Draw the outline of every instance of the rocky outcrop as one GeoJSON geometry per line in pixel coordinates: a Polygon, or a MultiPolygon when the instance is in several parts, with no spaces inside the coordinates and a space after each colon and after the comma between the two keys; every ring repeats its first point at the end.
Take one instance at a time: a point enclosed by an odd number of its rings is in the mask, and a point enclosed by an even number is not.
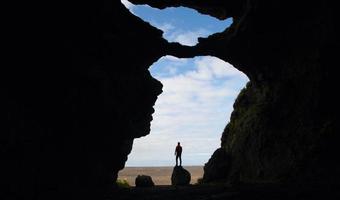
{"type": "Polygon", "coordinates": [[[171,185],[176,186],[178,186],[189,185],[191,180],[191,175],[189,171],[185,169],[181,166],[175,166],[172,173],[171,180],[171,185]]]}
{"type": "MultiPolygon", "coordinates": [[[[279,183],[286,182],[290,183],[337,184],[340,174],[335,141],[339,141],[336,112],[332,107],[338,104],[334,92],[336,88],[336,74],[334,65],[337,61],[335,53],[339,48],[338,40],[334,36],[338,34],[338,25],[334,20],[336,13],[329,1],[317,4],[300,2],[296,4],[291,1],[278,1],[271,3],[261,3],[257,1],[248,1],[243,14],[237,17],[233,26],[224,33],[214,35],[207,39],[202,39],[198,46],[202,45],[213,54],[229,62],[249,76],[250,82],[236,100],[230,122],[223,133],[221,148],[226,151],[226,163],[231,159],[231,165],[220,171],[222,176],[226,176],[231,182],[236,177],[243,182],[270,182],[279,183]]],[[[214,155],[218,163],[222,162],[220,156],[214,155]]],[[[208,167],[204,174],[212,173],[208,167]]]]}
{"type": "Polygon", "coordinates": [[[152,176],[142,175],[138,175],[135,180],[135,183],[136,187],[151,187],[155,185],[151,177],[152,176]]]}

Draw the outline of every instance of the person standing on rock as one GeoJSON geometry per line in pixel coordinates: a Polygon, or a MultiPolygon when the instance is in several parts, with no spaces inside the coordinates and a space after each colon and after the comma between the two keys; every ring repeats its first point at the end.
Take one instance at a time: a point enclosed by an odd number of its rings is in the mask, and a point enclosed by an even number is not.
{"type": "Polygon", "coordinates": [[[180,167],[182,165],[182,161],[181,157],[182,151],[182,147],[180,146],[180,142],[178,142],[178,143],[175,150],[176,162],[176,166],[178,166],[178,158],[180,161],[180,167]]]}

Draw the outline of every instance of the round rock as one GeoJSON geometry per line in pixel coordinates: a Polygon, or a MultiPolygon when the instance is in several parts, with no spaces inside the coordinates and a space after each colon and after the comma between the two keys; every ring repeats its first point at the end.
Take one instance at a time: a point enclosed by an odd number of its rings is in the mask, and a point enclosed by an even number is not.
{"type": "Polygon", "coordinates": [[[172,173],[171,180],[172,185],[176,186],[181,185],[189,185],[190,183],[191,178],[191,174],[185,169],[181,166],[175,166],[172,173]]]}

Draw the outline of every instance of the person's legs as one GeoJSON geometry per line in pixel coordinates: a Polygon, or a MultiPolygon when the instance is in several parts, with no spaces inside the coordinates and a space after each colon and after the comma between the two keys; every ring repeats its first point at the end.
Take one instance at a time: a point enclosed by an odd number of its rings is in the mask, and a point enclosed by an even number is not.
{"type": "Polygon", "coordinates": [[[180,165],[181,166],[182,166],[182,162],[181,155],[179,155],[180,165]]]}
{"type": "Polygon", "coordinates": [[[179,156],[177,154],[176,156],[176,166],[178,166],[178,160],[179,156]]]}

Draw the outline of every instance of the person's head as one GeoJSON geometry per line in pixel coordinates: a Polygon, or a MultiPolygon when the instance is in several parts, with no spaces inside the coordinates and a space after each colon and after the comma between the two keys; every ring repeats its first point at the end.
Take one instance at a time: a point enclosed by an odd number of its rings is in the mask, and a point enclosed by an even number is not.
{"type": "Polygon", "coordinates": [[[180,144],[180,142],[178,142],[178,147],[180,144]]]}

